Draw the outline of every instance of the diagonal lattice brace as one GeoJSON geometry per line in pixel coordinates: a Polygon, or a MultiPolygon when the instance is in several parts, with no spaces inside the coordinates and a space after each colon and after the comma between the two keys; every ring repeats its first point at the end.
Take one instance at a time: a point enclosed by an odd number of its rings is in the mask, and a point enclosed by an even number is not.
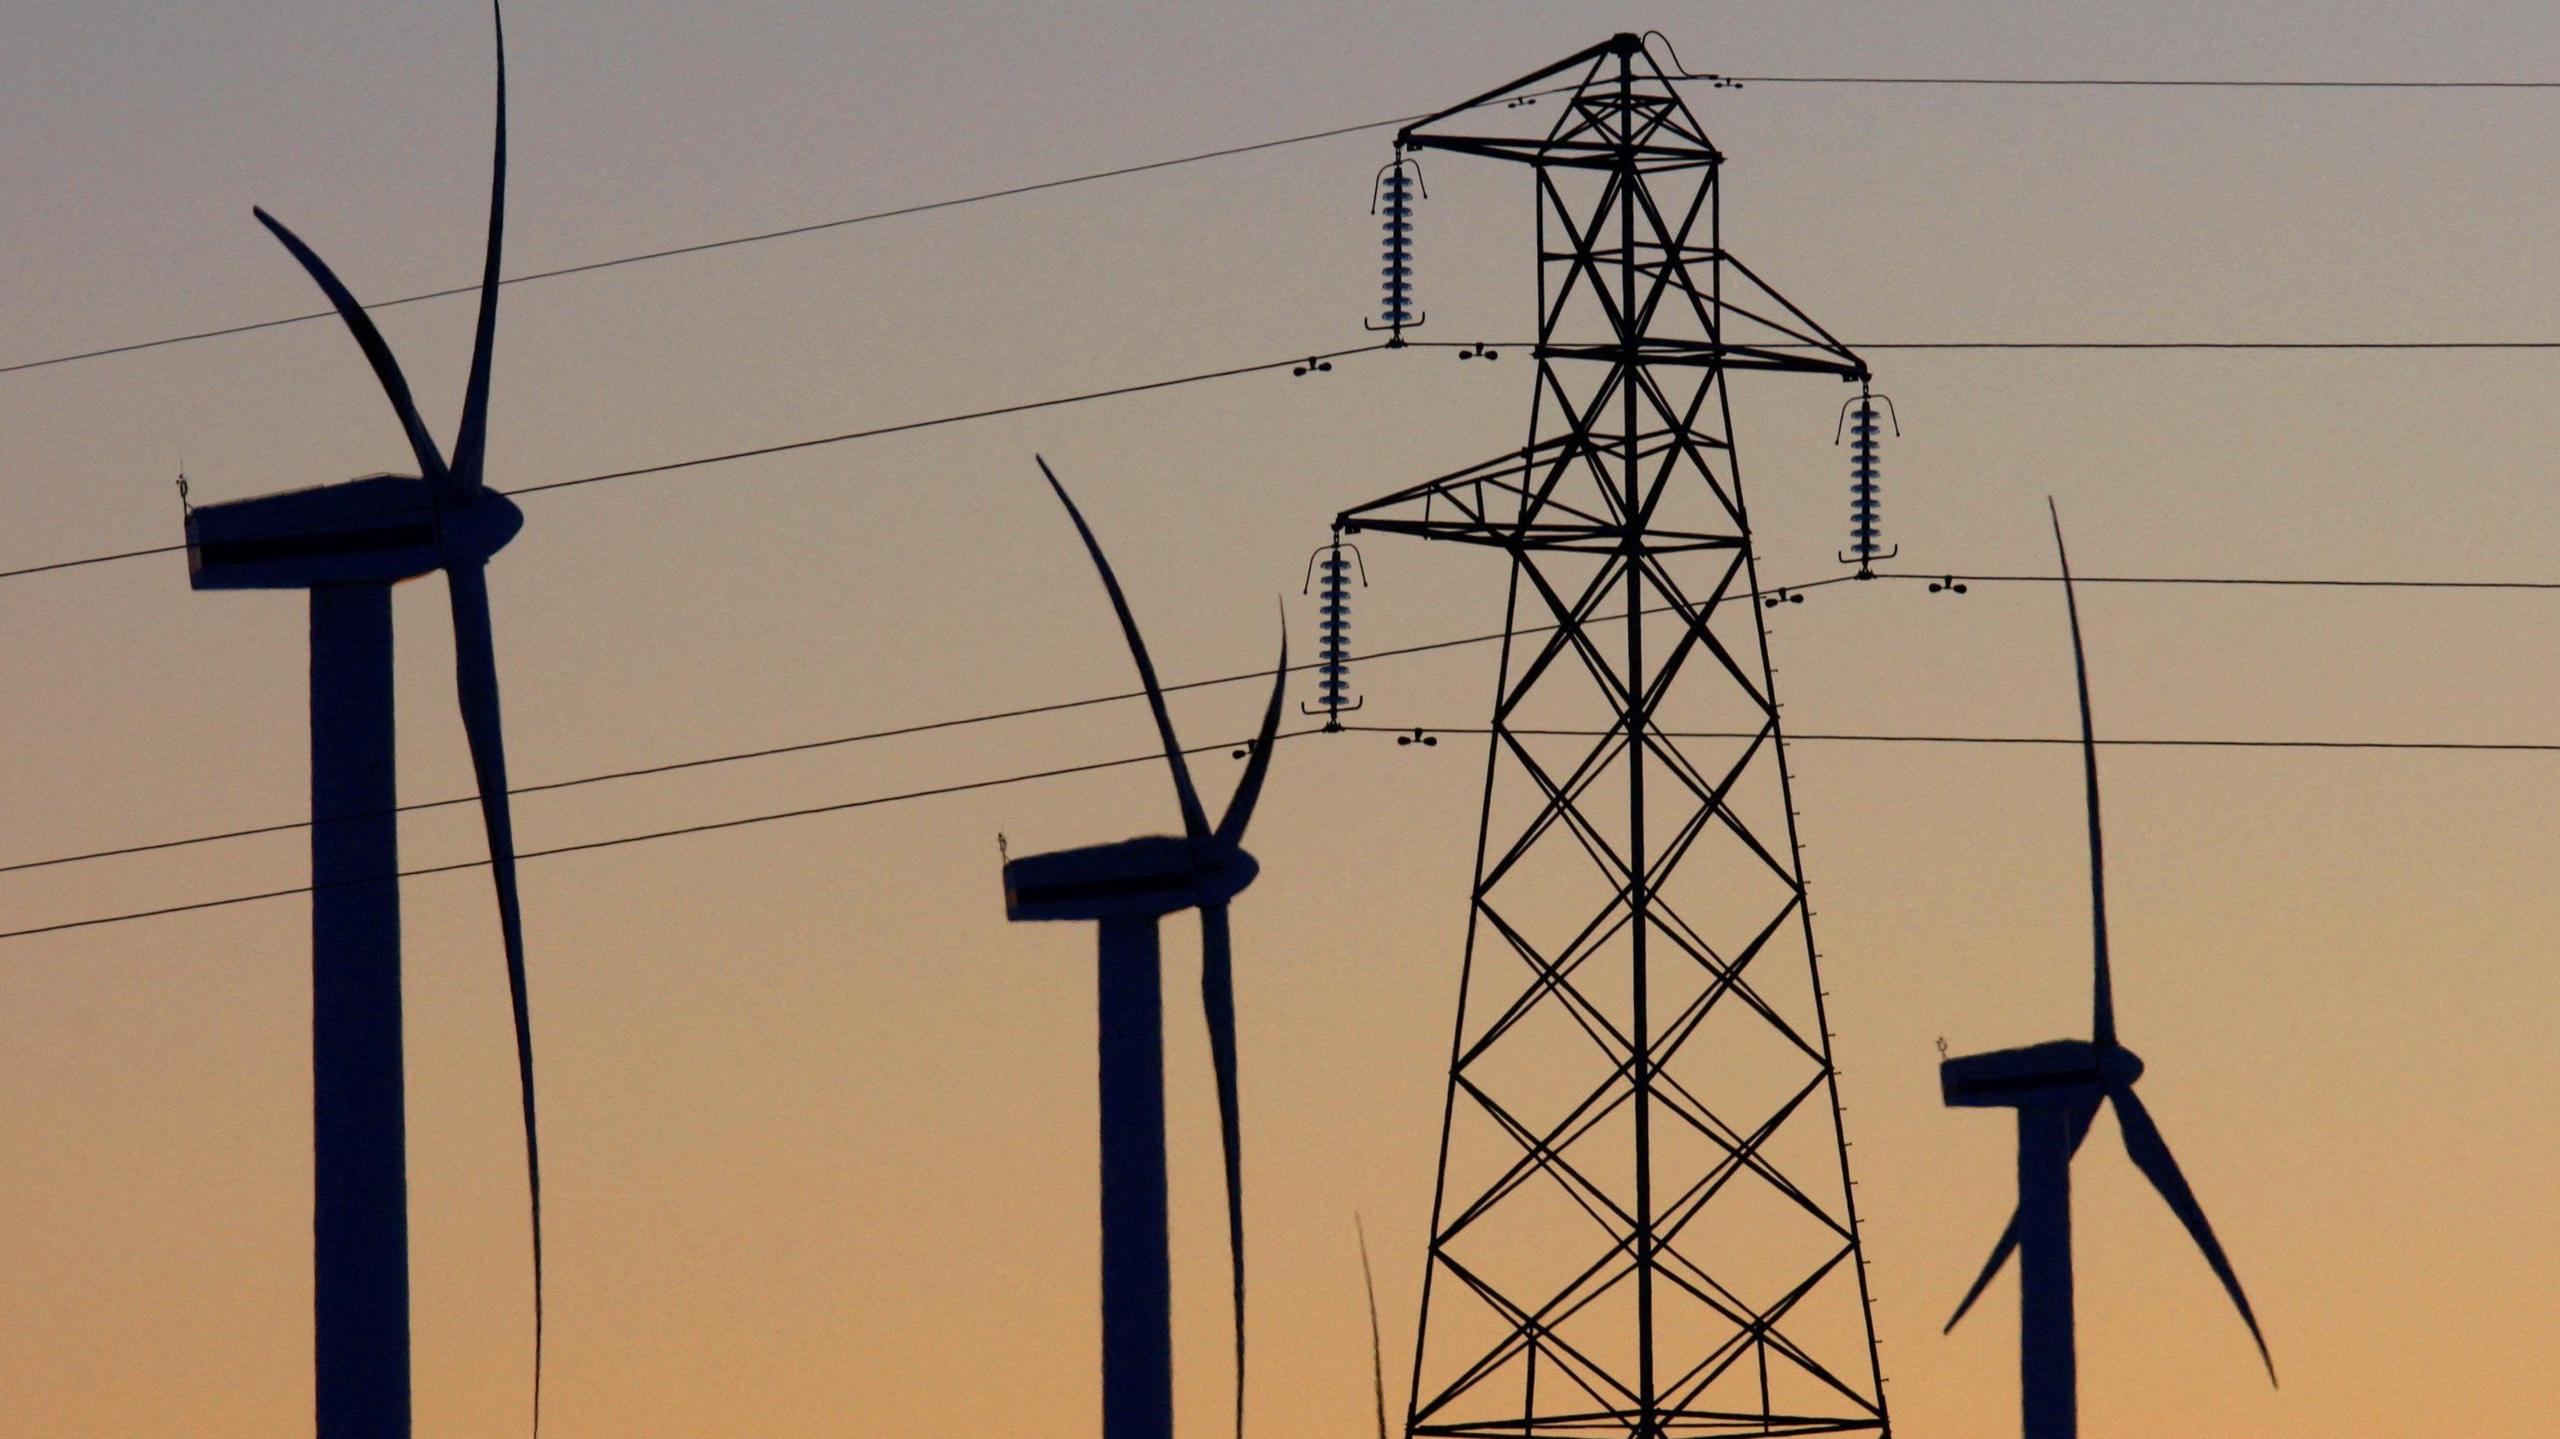
{"type": "Polygon", "coordinates": [[[1341,512],[1341,526],[1498,549],[1512,568],[1506,643],[1487,736],[1485,799],[1406,1432],[1409,1438],[1882,1434],[1888,1429],[1795,817],[1731,415],[1733,374],[1766,371],[1863,379],[1865,362],[1723,246],[1720,155],[1637,39],[1622,35],[1399,132],[1399,143],[1526,165],[1536,212],[1537,338],[1529,436],[1518,449],[1341,512]],[[1550,110],[1503,105],[1562,83],[1574,94],[1550,110]]]}

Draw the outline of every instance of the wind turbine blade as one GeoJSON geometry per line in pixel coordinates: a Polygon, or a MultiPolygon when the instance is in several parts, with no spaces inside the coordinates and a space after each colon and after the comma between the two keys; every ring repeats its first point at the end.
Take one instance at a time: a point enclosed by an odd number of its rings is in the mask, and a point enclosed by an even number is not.
{"type": "Polygon", "coordinates": [[[2251,1305],[2208,1220],[2170,1152],[2155,1122],[2129,1086],[2111,1090],[2129,1155],[2181,1221],[2236,1306],[2257,1345],[2272,1384],[2277,1378],[2265,1339],[2251,1305]]]}
{"type": "Polygon", "coordinates": [[[420,466],[422,476],[437,484],[446,472],[445,461],[419,415],[411,390],[397,361],[367,312],[317,253],[286,226],[261,208],[252,208],[256,218],[276,236],[323,291],[363,351],[397,415],[420,466]]]}
{"type": "Polygon", "coordinates": [[[2117,1044],[2107,927],[2098,765],[2086,660],[2073,584],[2056,505],[2048,498],[2070,619],[2081,722],[2091,874],[2094,987],[2092,1041],[2110,1048],[2117,1044]]]}
{"type": "Polygon", "coordinates": [[[1239,845],[1267,774],[1271,753],[1282,712],[1288,664],[1288,647],[1284,609],[1279,657],[1267,706],[1243,775],[1215,832],[1222,845],[1230,847],[1239,845]]]}
{"type": "Polygon", "coordinates": [[[1373,1376],[1377,1421],[1377,1439],[1388,1439],[1387,1428],[1386,1400],[1383,1377],[1382,1341],[1373,1275],[1365,1242],[1365,1229],[1355,1211],[1355,1232],[1358,1238],[1372,1339],[1373,1376]]]}
{"type": "MultiPolygon", "coordinates": [[[[2015,1210],[1997,1242],[1987,1263],[1942,1329],[1942,1333],[1951,1332],[1984,1292],[2016,1249],[2020,1241],[2020,1219],[2015,1210]]],[[[2092,1100],[2072,1113],[2069,1143],[2070,1154],[2075,1156],[2093,1126],[2100,1102],[2092,1100]]]]}
{"type": "Polygon", "coordinates": [[[1071,517],[1101,577],[1135,661],[1168,760],[1182,812],[1186,837],[1197,843],[1212,836],[1169,716],[1161,686],[1121,587],[1091,528],[1043,457],[1034,456],[1042,472],[1071,517]]]}
{"type": "Polygon", "coordinates": [[[1246,1364],[1246,1291],[1237,1043],[1228,906],[1218,902],[1200,908],[1203,948],[1202,993],[1219,1105],[1226,1189],[1235,1331],[1235,1420],[1238,1439],[1242,1439],[1246,1364]]]}
{"type": "Polygon", "coordinates": [[[543,1239],[540,1162],[527,978],[496,667],[484,567],[476,560],[448,563],[457,670],[457,692],[479,793],[501,925],[516,1044],[527,1169],[534,1289],[535,1350],[534,1375],[535,1429],[539,1428],[544,1326],[543,1239]]]}
{"type": "Polygon", "coordinates": [[[1951,1333],[2004,1266],[2018,1245],[2020,1236],[2020,1219],[2015,1210],[1986,1263],[1942,1329],[1942,1333],[1951,1333]]]}
{"type": "Polygon", "coordinates": [[[493,0],[492,7],[496,36],[496,122],[487,240],[472,361],[449,476],[450,485],[463,498],[483,487],[487,409],[500,271],[507,161],[506,128],[506,84],[503,17],[498,0],[493,0]]]}

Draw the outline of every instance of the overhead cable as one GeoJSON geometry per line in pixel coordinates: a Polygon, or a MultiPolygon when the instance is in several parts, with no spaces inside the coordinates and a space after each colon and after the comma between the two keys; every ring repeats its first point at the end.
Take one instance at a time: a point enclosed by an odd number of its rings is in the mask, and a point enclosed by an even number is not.
{"type": "MultiPolygon", "coordinates": [[[[519,285],[846,228],[1404,125],[1427,117],[1417,114],[1364,122],[918,203],[572,264],[501,278],[501,285],[519,285]]],[[[2548,90],[2560,87],[2553,81],[2447,81],[2083,78],[1930,76],[1713,75],[1684,74],[1667,78],[1723,84],[1980,87],[2107,87],[2189,89],[2460,90],[2548,90]]],[[[2,375],[279,328],[329,318],[332,311],[310,311],[1,364],[2,375]]],[[[478,292],[478,282],[405,295],[365,307],[379,310],[478,292]]],[[[1562,93],[1569,86],[1534,93],[1562,93]]]]}
{"type": "MultiPolygon", "coordinates": [[[[1285,359],[1258,362],[1019,403],[741,449],[538,483],[499,491],[512,497],[691,469],[1083,403],[1293,367],[1306,362],[1302,352],[1285,359]]],[[[112,552],[0,570],[0,580],[186,551],[187,545],[179,543],[112,552]]],[[[1342,358],[1384,349],[1384,342],[1319,353],[1326,358],[1342,358]]]]}
{"type": "MultiPolygon", "coordinates": [[[[540,859],[748,827],[786,820],[848,811],[1141,764],[1162,763],[1166,752],[1157,750],[1146,754],[866,797],[518,852],[517,860],[540,859]]],[[[315,886],[306,884],[0,932],[1,942],[314,893],[315,886]]],[[[333,882],[329,886],[378,883],[385,878],[408,879],[485,868],[489,862],[485,859],[405,869],[392,876],[368,876],[333,882]]],[[[1233,748],[1248,740],[1185,748],[1185,755],[1233,748]]],[[[1322,732],[1318,727],[1276,733],[1274,743],[1322,732]]]]}

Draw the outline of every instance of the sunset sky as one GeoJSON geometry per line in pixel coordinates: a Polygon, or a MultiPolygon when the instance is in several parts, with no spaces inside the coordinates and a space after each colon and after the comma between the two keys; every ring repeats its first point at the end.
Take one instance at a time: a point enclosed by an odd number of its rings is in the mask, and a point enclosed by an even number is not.
{"type": "MultiPolygon", "coordinates": [[[[1996,340],[2560,340],[2560,90],[2015,89],[1785,83],[1779,76],[2560,80],[2560,13],[2534,4],[1742,4],[522,3],[510,9],[510,275],[823,221],[1438,109],[1618,32],[1661,28],[1690,68],[1761,78],[1686,97],[1722,150],[1729,245],[1849,345],[1996,340]]],[[[1003,921],[997,835],[1018,855],[1176,826],[1161,767],[1133,766],[527,862],[524,878],[551,1242],[547,1436],[1098,1435],[1091,934],[1003,921]]],[[[2104,758],[2120,1020],[2158,1117],[2258,1305],[2283,1389],[2104,1120],[2075,1168],[2083,1432],[2091,1438],[2525,1433],[2560,1367],[2560,1054],[2558,753],[2114,747],[2104,758]]],[[[540,494],[490,572],[514,776],[527,785],[1122,692],[1133,677],[1035,450],[1077,491],[1172,682],[1268,666],[1276,595],[1311,652],[1303,566],[1336,510],[1521,444],[1533,366],[1419,348],[540,494]]],[[[0,571],[178,542],[180,469],[202,503],[407,466],[407,447],[342,326],[315,322],[28,369],[45,358],[308,312],[319,297],[249,207],[290,222],[369,300],[470,283],[478,266],[490,121],[488,13],[476,0],[284,0],[241,6],[12,0],[0,69],[0,571]]],[[[1377,266],[1369,193],[1388,130],[507,288],[500,308],[489,479],[510,489],[1368,344],[1377,266]]],[[[310,1410],[308,904],[293,897],[0,942],[0,1435],[260,1437],[302,1431],[310,1410]]],[[[2552,351],[1869,351],[1904,430],[1884,451],[1886,528],[1906,570],[2045,574],[2053,495],[2084,574],[2560,581],[2552,351]]],[[[1966,1439],[2015,1427],[2015,1279],[1949,1338],[1938,1333],[2008,1212],[2012,1125],[1939,1105],[1938,1056],[2086,1033],[2086,869],[2070,748],[1803,741],[1790,748],[1896,1431],[1966,1439]]],[[[1422,749],[1368,733],[1284,745],[1251,840],[1265,876],[1235,909],[1255,1332],[1252,1432],[1351,1439],[1374,1422],[1354,1213],[1367,1225],[1398,1407],[1411,1349],[1484,756],[1473,736],[1422,749]]],[[[0,866],[293,820],[308,812],[303,597],[190,592],[180,554],[0,580],[0,866]]],[[[2099,733],[2120,738],[2560,742],[2560,592],[2091,586],[2082,593],[2099,733]]],[[[508,1002],[485,874],[464,870],[405,885],[417,1433],[505,1435],[525,1423],[531,1330],[508,1002]]],[[[2062,597],[2046,584],[1831,586],[1769,616],[1794,731],[2061,737],[2074,725],[2062,597]]],[[[516,818],[527,851],[1145,754],[1145,710],[1120,702],[526,797],[516,818]]],[[[1226,1422],[1224,1237],[1192,925],[1166,927],[1179,1401],[1185,1434],[1226,1422]]],[[[1424,339],[1519,342],[1533,329],[1529,181],[1519,168],[1429,156],[1417,250],[1424,339]]],[[[1734,416],[1764,579],[1826,579],[1847,536],[1836,382],[1741,378],[1734,416]]],[[[0,874],[0,931],[301,885],[307,840],[292,833],[0,874]]],[[[1375,538],[1353,636],[1364,651],[1482,634],[1502,621],[1498,555],[1375,538]]],[[[397,592],[403,799],[469,793],[441,578],[397,592]]],[[[1364,720],[1482,726],[1496,653],[1482,644],[1359,666],[1364,720]]],[[[451,298],[380,315],[440,436],[458,413],[472,308],[451,298]]],[[[478,820],[458,806],[403,823],[404,865],[480,859],[478,820]]],[[[1239,739],[1262,697],[1247,683],[1177,697],[1187,741],[1239,739]]],[[[1240,765],[1196,759],[1213,810],[1240,765]]]]}

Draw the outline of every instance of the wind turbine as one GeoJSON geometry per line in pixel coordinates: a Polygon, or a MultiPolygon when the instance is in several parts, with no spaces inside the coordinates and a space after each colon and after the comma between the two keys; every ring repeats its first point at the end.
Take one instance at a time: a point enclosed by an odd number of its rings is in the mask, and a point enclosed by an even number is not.
{"type": "Polygon", "coordinates": [[[1365,1242],[1365,1230],[1355,1212],[1355,1232],[1358,1239],[1372,1343],[1373,1381],[1377,1439],[1388,1439],[1386,1392],[1384,1388],[1382,1338],[1372,1271],[1365,1242]]]}
{"type": "Polygon", "coordinates": [[[2053,520],[2073,638],[2081,721],[2092,892],[2094,1007],[2091,1041],[2065,1040],[1950,1059],[1940,1067],[1944,1102],[1952,1106],[2017,1109],[2019,1206],[1982,1271],[1945,1327],[1951,1332],[2015,1250],[2021,1267],[2021,1381],[2025,1439],[2069,1439],[2076,1434],[2076,1364],[2068,1167],[2103,1105],[2113,1105],[2130,1156],[2185,1227],[2246,1323],[2273,1383],[2272,1361],[2253,1309],[2206,1216],[2133,1086],[2145,1069],[2141,1059],[2117,1040],[2107,935],[2097,759],[2085,654],[2057,509],[2053,520]]]}
{"type": "Polygon", "coordinates": [[[195,508],[186,517],[192,587],[200,590],[303,589],[310,593],[310,712],[312,765],[315,1373],[319,1439],[381,1439],[410,1433],[408,1270],[390,585],[440,569],[448,577],[460,704],[484,817],[512,1005],[526,1151],[535,1289],[535,1411],[539,1416],[542,1316],[540,1172],[524,951],[485,563],[522,527],[518,507],[486,485],[483,470],[505,193],[506,109],[503,21],[493,0],[497,52],[495,140],[486,246],[473,352],[458,431],[449,460],[429,434],[398,363],[363,307],[311,247],[261,208],[255,213],[329,297],[382,384],[420,467],[419,475],[385,475],[195,508]]]}
{"type": "Polygon", "coordinates": [[[1228,904],[1257,877],[1258,864],[1240,843],[1267,773],[1288,672],[1285,628],[1272,691],[1243,775],[1216,829],[1206,820],[1152,664],[1121,587],[1089,525],[1043,458],[1039,467],[1073,521],[1103,582],[1137,667],[1171,772],[1184,828],[1180,836],[1154,836],[1009,860],[1003,869],[1007,919],[1015,922],[1088,921],[1097,923],[1102,1238],[1104,1439],[1169,1439],[1172,1433],[1170,1279],[1167,1215],[1159,921],[1168,914],[1196,908],[1202,928],[1202,991],[1221,1115],[1235,1320],[1237,1430],[1241,1436],[1245,1353],[1243,1240],[1236,1044],[1228,904]]]}

